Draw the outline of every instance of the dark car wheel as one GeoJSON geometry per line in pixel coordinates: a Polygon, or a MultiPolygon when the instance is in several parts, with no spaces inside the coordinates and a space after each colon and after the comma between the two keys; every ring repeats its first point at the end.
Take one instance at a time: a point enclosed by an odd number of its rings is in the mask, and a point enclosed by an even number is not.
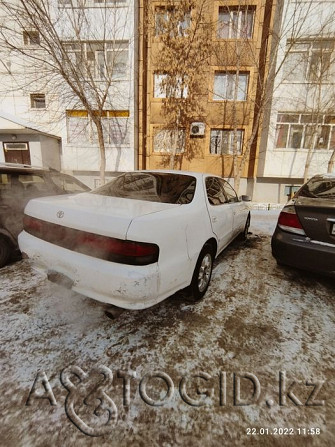
{"type": "Polygon", "coordinates": [[[4,266],[8,261],[10,257],[11,253],[11,247],[10,243],[7,239],[7,238],[1,235],[0,236],[0,268],[4,266]]]}
{"type": "Polygon", "coordinates": [[[214,255],[213,251],[213,247],[209,244],[205,244],[199,256],[193,275],[192,281],[190,286],[190,290],[192,298],[196,301],[201,299],[205,294],[208,288],[211,278],[213,266],[214,255]]]}
{"type": "Polygon", "coordinates": [[[246,240],[248,238],[248,234],[250,225],[250,213],[249,213],[247,218],[243,232],[241,234],[241,238],[242,240],[246,240]]]}

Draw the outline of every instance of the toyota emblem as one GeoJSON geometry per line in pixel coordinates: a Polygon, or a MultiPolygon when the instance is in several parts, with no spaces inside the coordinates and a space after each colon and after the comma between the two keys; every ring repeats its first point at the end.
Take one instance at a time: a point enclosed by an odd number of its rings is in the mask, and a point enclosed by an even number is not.
{"type": "Polygon", "coordinates": [[[58,218],[63,218],[64,214],[64,212],[60,210],[61,211],[58,211],[56,215],[57,215],[58,218]]]}

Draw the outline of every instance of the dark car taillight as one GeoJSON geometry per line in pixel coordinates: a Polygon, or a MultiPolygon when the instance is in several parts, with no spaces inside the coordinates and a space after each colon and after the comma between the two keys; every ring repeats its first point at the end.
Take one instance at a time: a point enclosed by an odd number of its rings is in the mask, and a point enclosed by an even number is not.
{"type": "Polygon", "coordinates": [[[141,265],[150,264],[158,261],[159,249],[156,244],[145,243],[118,239],[84,232],[80,232],[77,238],[74,250],[79,252],[111,261],[116,262],[134,265],[141,265]]]}
{"type": "Polygon", "coordinates": [[[278,221],[278,225],[282,230],[293,233],[303,235],[305,235],[305,231],[304,231],[297,214],[296,213],[295,208],[293,205],[289,205],[284,207],[279,216],[278,221]]]}
{"type": "Polygon", "coordinates": [[[25,231],[32,235],[49,242],[67,249],[105,260],[132,265],[145,265],[154,263],[158,261],[159,253],[159,248],[156,244],[125,240],[95,234],[66,227],[48,222],[29,216],[25,215],[23,221],[25,231]]]}

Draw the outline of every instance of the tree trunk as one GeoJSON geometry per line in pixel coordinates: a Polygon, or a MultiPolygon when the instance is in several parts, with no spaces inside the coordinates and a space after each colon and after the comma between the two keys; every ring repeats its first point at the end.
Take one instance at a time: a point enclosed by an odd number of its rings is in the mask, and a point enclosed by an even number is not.
{"type": "Polygon", "coordinates": [[[172,150],[172,154],[170,156],[170,169],[172,170],[174,169],[175,161],[175,156],[177,152],[177,150],[179,139],[179,124],[180,110],[178,110],[177,113],[176,121],[176,125],[175,136],[172,150]]]}
{"type": "Polygon", "coordinates": [[[240,183],[240,179],[241,179],[239,171],[237,171],[236,175],[234,177],[234,188],[237,195],[239,194],[240,183]]]}
{"type": "Polygon", "coordinates": [[[100,175],[101,185],[105,185],[105,179],[106,161],[105,146],[103,132],[102,124],[101,119],[94,122],[95,126],[96,126],[98,139],[100,158],[100,175]]]}
{"type": "Polygon", "coordinates": [[[308,151],[305,164],[304,173],[304,183],[306,183],[308,179],[309,170],[312,158],[316,145],[318,137],[318,135],[317,130],[314,134],[312,143],[312,147],[308,149],[308,151]]]}
{"type": "Polygon", "coordinates": [[[335,170],[335,149],[334,149],[332,154],[328,163],[328,167],[327,172],[329,173],[333,173],[335,170]]]}

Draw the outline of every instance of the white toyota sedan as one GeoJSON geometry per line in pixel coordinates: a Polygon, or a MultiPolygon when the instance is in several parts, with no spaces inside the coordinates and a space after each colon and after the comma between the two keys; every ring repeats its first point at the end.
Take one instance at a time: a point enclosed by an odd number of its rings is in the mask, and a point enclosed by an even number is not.
{"type": "Polygon", "coordinates": [[[210,283],[214,258],[238,235],[247,235],[250,222],[250,214],[248,205],[238,198],[233,188],[223,178],[208,174],[177,171],[135,171],[120,175],[105,185],[91,192],[75,195],[32,199],[25,208],[24,229],[19,236],[19,246],[25,256],[31,258],[35,265],[45,270],[51,280],[62,281],[75,291],[102,302],[128,309],[142,309],[154,305],[181,289],[188,287],[195,300],[203,297],[210,283]]]}

